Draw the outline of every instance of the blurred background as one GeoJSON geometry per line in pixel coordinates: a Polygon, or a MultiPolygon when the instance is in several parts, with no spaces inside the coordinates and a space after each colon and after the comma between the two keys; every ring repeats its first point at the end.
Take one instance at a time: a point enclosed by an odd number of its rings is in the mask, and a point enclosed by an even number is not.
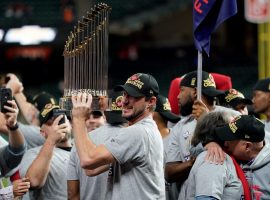
{"type": "MultiPolygon", "coordinates": [[[[116,84],[121,84],[132,74],[138,72],[150,73],[155,76],[160,85],[161,93],[167,96],[171,80],[197,68],[197,51],[194,45],[192,27],[192,12],[193,4],[191,0],[104,0],[112,9],[110,14],[109,33],[109,89],[116,84]]],[[[11,72],[17,74],[23,82],[26,94],[30,96],[41,90],[45,90],[60,98],[63,86],[62,82],[64,74],[64,58],[62,54],[67,37],[80,18],[94,5],[101,1],[69,0],[0,0],[0,75],[11,72]],[[12,37],[11,31],[15,29],[19,35],[12,37]],[[30,36],[35,41],[31,41],[23,36],[30,36]],[[29,25],[34,25],[36,29],[29,29],[29,25]]],[[[258,65],[259,61],[259,30],[261,25],[247,21],[245,17],[245,0],[238,0],[238,14],[223,23],[212,35],[210,57],[203,56],[203,70],[227,75],[232,78],[233,87],[243,92],[247,97],[251,97],[252,88],[259,77],[258,65]]],[[[267,67],[267,63],[263,64],[267,67]]]]}

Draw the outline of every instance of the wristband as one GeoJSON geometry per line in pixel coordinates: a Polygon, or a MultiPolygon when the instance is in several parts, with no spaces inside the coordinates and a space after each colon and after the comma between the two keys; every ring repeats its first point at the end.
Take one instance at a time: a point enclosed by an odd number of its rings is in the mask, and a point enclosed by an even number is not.
{"type": "Polygon", "coordinates": [[[16,123],[13,127],[7,126],[10,131],[14,131],[18,129],[19,127],[17,121],[16,123]]]}

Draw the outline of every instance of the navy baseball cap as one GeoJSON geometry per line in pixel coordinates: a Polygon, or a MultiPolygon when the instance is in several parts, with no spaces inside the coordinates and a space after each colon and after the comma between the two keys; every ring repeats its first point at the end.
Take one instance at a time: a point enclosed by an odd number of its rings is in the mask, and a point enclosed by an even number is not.
{"type": "Polygon", "coordinates": [[[54,104],[48,103],[48,105],[47,103],[41,111],[40,110],[39,116],[40,126],[48,121],[53,115],[53,110],[57,109],[61,109],[60,108],[59,106],[54,104]]]}
{"type": "MultiPolygon", "coordinates": [[[[224,94],[224,92],[216,89],[216,85],[213,76],[207,72],[203,71],[202,72],[202,94],[206,96],[213,97],[220,96],[218,95],[224,94]]],[[[180,86],[195,88],[197,87],[197,71],[193,71],[189,73],[188,73],[183,76],[181,81],[180,86]]]]}
{"type": "Polygon", "coordinates": [[[236,107],[238,104],[243,103],[247,105],[249,105],[253,104],[252,100],[251,100],[247,98],[245,98],[245,97],[242,93],[235,89],[231,89],[226,91],[224,97],[223,95],[221,99],[220,97],[220,103],[224,103],[228,104],[233,107],[236,107]]]}
{"type": "Polygon", "coordinates": [[[152,75],[143,73],[138,73],[133,75],[129,78],[128,79],[124,85],[119,85],[114,88],[115,91],[126,91],[130,96],[135,97],[148,97],[157,96],[159,93],[159,86],[156,80],[152,75]]]}
{"type": "Polygon", "coordinates": [[[99,110],[92,110],[90,114],[91,114],[95,116],[99,116],[99,117],[103,116],[103,111],[99,110]]]}
{"type": "Polygon", "coordinates": [[[253,142],[259,142],[263,141],[265,136],[265,132],[264,127],[265,127],[264,123],[254,116],[252,115],[240,115],[235,118],[228,124],[221,127],[219,127],[215,128],[215,134],[223,141],[244,140],[250,141],[253,142]]]}
{"type": "Polygon", "coordinates": [[[52,104],[56,105],[57,103],[57,101],[54,96],[49,93],[48,93],[44,91],[43,92],[36,94],[33,98],[31,102],[33,103],[36,108],[40,111],[44,108],[46,104],[52,104]]]}
{"type": "Polygon", "coordinates": [[[173,113],[172,114],[171,107],[170,103],[168,99],[168,98],[165,97],[161,95],[159,95],[157,99],[157,102],[155,112],[157,112],[164,118],[168,121],[172,122],[173,123],[177,123],[180,119],[181,118],[177,115],[173,113]]]}
{"type": "Polygon", "coordinates": [[[270,92],[270,78],[264,78],[266,79],[262,79],[257,82],[254,87],[253,90],[259,90],[265,92],[270,92]]]}

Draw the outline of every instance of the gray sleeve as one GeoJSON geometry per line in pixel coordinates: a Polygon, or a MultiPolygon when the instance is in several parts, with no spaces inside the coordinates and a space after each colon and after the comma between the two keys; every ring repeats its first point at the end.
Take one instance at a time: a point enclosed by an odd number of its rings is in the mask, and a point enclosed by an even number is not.
{"type": "Polygon", "coordinates": [[[24,144],[22,147],[18,148],[12,148],[8,145],[4,146],[5,147],[0,148],[0,154],[1,158],[0,160],[1,172],[1,176],[2,176],[8,173],[9,171],[18,166],[21,161],[26,149],[26,147],[24,144]]]}
{"type": "Polygon", "coordinates": [[[198,155],[204,151],[205,151],[204,147],[203,147],[202,143],[200,143],[195,146],[191,146],[190,151],[191,156],[197,157],[198,155]]]}
{"type": "Polygon", "coordinates": [[[38,148],[33,148],[29,150],[24,154],[24,155],[20,164],[19,170],[21,177],[24,177],[25,176],[28,169],[37,156],[40,150],[40,148],[36,149],[38,148]]]}
{"type": "Polygon", "coordinates": [[[104,143],[105,146],[119,163],[122,164],[129,161],[137,159],[142,159],[145,154],[146,146],[145,146],[143,141],[146,134],[142,127],[139,127],[134,125],[129,127],[120,129],[118,134],[113,136],[108,140],[104,143]]]}
{"type": "Polygon", "coordinates": [[[181,148],[179,143],[178,134],[179,131],[177,127],[179,126],[175,125],[171,130],[169,137],[169,142],[168,147],[166,151],[166,161],[164,162],[168,163],[171,162],[175,162],[182,161],[181,156],[181,148]]]}
{"type": "MultiPolygon", "coordinates": [[[[203,196],[210,196],[219,199],[221,199],[225,185],[226,185],[226,173],[225,164],[221,165],[217,165],[212,163],[207,162],[203,162],[203,164],[199,167],[195,176],[196,189],[195,194],[196,197],[203,196]]],[[[200,159],[204,159],[204,156],[200,156],[200,159]]]]}
{"type": "Polygon", "coordinates": [[[24,136],[27,146],[28,149],[43,145],[45,141],[45,139],[40,133],[40,128],[36,126],[21,124],[23,123],[19,123],[19,129],[24,136]]]}
{"type": "Polygon", "coordinates": [[[76,166],[81,164],[80,163],[80,162],[78,158],[77,152],[75,146],[73,146],[70,154],[70,158],[68,163],[67,174],[67,180],[79,180],[79,177],[78,172],[76,166]]]}

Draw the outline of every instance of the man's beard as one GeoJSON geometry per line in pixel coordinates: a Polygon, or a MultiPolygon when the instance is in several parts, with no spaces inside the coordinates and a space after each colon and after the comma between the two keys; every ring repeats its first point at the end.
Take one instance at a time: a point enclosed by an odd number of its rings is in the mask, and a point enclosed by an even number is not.
{"type": "Polygon", "coordinates": [[[134,112],[132,115],[125,117],[124,117],[127,121],[131,121],[137,118],[142,115],[143,115],[144,111],[145,113],[146,107],[145,109],[137,111],[138,112],[134,112]]]}
{"type": "Polygon", "coordinates": [[[184,105],[180,104],[180,114],[183,116],[187,116],[191,114],[192,112],[192,107],[194,102],[191,98],[190,96],[188,100],[184,105]]]}

